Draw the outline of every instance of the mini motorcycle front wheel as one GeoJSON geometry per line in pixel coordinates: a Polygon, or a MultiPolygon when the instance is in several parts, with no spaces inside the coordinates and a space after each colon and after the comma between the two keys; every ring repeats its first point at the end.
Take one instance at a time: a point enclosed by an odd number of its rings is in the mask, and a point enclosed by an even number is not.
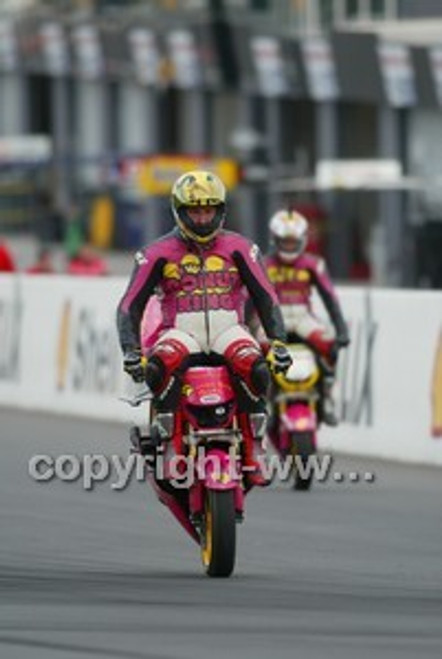
{"type": "Polygon", "coordinates": [[[227,577],[231,575],[234,569],[236,549],[236,521],[234,495],[234,490],[208,490],[206,494],[204,518],[201,530],[201,559],[207,575],[213,577],[227,577]]]}
{"type": "Polygon", "coordinates": [[[312,457],[316,454],[316,447],[315,436],[313,432],[306,432],[302,433],[293,433],[291,438],[292,452],[295,460],[294,475],[294,490],[306,491],[310,490],[313,478],[313,466],[310,461],[312,457]],[[299,460],[300,464],[296,464],[299,460]]]}

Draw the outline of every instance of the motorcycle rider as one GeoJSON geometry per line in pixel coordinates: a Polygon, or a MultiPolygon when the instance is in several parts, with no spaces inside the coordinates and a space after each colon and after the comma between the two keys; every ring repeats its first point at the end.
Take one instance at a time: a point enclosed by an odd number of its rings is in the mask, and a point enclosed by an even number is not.
{"type": "Polygon", "coordinates": [[[322,420],[329,425],[334,426],[338,424],[332,393],[338,349],[349,345],[350,341],[347,327],[331,280],[328,274],[325,261],[320,257],[305,251],[308,240],[308,223],[305,217],[294,210],[282,210],[276,212],[269,221],[269,229],[274,248],[264,259],[268,275],[276,290],[280,304],[287,335],[293,334],[308,344],[320,358],[319,362],[323,372],[322,383],[322,420]],[[331,319],[334,329],[314,316],[312,309],[312,297],[313,289],[317,290],[331,319]]]}
{"type": "MultiPolygon", "coordinates": [[[[251,484],[265,484],[254,456],[254,438],[249,413],[265,411],[265,398],[270,382],[269,370],[259,345],[244,325],[244,287],[252,299],[273,350],[276,367],[285,370],[292,361],[285,344],[284,325],[275,291],[267,278],[258,247],[238,234],[223,230],[226,212],[226,193],[223,183],[213,172],[195,169],[180,176],[173,185],[171,196],[171,208],[176,225],[175,229],[135,254],[136,263],[128,287],[119,304],[117,315],[118,332],[122,350],[124,370],[136,381],[146,381],[154,395],[155,414],[173,412],[177,408],[181,390],[182,374],[195,355],[221,355],[231,371],[238,396],[240,424],[243,434],[244,464],[249,468],[251,484]],[[147,367],[143,366],[140,342],[140,325],[144,309],[153,293],[159,297],[162,313],[162,326],[158,338],[148,353],[147,367]]],[[[150,437],[158,437],[160,429],[154,422],[150,437]]]]}

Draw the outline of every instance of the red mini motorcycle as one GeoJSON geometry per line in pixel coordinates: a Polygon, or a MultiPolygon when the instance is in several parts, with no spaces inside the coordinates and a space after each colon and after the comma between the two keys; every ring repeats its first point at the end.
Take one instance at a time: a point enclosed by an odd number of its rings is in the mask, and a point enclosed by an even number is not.
{"type": "Polygon", "coordinates": [[[137,427],[133,428],[131,436],[132,443],[146,458],[148,479],[161,502],[166,505],[191,538],[199,544],[203,566],[210,577],[228,577],[233,572],[236,552],[236,524],[243,521],[245,493],[250,489],[244,464],[245,434],[250,431],[257,437],[263,437],[266,426],[266,414],[247,415],[238,411],[235,394],[227,366],[221,363],[210,364],[207,359],[199,365],[189,367],[183,375],[180,405],[174,413],[155,413],[155,428],[160,431],[161,441],[152,447],[152,437],[143,437],[137,427]]]}

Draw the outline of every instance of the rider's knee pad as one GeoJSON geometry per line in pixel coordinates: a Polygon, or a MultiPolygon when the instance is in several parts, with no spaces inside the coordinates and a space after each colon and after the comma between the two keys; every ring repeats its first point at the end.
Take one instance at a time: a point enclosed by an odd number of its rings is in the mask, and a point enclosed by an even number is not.
{"type": "Polygon", "coordinates": [[[259,393],[255,383],[255,379],[258,385],[263,375],[254,376],[256,365],[261,362],[265,363],[260,350],[251,340],[245,339],[239,339],[231,344],[224,353],[226,359],[234,374],[244,381],[249,388],[253,389],[253,393],[259,393]]]}
{"type": "Polygon", "coordinates": [[[330,339],[323,330],[316,330],[307,337],[307,341],[318,354],[328,360],[330,360],[332,351],[334,345],[334,341],[331,337],[330,339]]]}
{"type": "Polygon", "coordinates": [[[149,358],[146,373],[146,377],[147,383],[154,393],[158,393],[168,386],[169,382],[179,369],[189,353],[186,347],[174,338],[158,342],[154,347],[149,358]]]}
{"type": "Polygon", "coordinates": [[[185,345],[175,339],[164,339],[156,344],[151,352],[152,357],[160,360],[164,366],[167,372],[173,373],[176,369],[180,367],[184,359],[188,356],[189,352],[185,345]]]}

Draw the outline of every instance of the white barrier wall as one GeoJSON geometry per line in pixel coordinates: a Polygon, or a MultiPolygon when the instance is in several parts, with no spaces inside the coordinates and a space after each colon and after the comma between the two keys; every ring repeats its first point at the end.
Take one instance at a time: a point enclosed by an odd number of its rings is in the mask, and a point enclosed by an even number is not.
{"type": "Polygon", "coordinates": [[[117,304],[127,284],[126,280],[115,278],[82,278],[43,276],[4,276],[0,277],[0,333],[2,349],[0,357],[0,403],[30,409],[77,415],[106,420],[130,420],[134,411],[117,398],[134,390],[130,380],[121,370],[121,354],[116,334],[115,317],[117,304]]]}
{"type": "Polygon", "coordinates": [[[442,292],[423,291],[343,289],[339,291],[345,315],[349,323],[352,342],[351,347],[340,354],[339,375],[336,396],[344,422],[337,429],[321,428],[320,441],[322,447],[354,453],[442,466],[442,292]]]}
{"type": "MultiPolygon", "coordinates": [[[[336,396],[343,420],[338,429],[320,428],[321,447],[348,452],[442,466],[442,292],[351,288],[340,288],[339,292],[345,315],[350,325],[352,346],[341,354],[336,396]]],[[[118,399],[134,390],[133,386],[123,372],[115,325],[115,309],[128,281],[120,278],[95,279],[45,276],[0,275],[0,404],[114,421],[142,420],[143,410],[134,411],[118,399]]]]}

